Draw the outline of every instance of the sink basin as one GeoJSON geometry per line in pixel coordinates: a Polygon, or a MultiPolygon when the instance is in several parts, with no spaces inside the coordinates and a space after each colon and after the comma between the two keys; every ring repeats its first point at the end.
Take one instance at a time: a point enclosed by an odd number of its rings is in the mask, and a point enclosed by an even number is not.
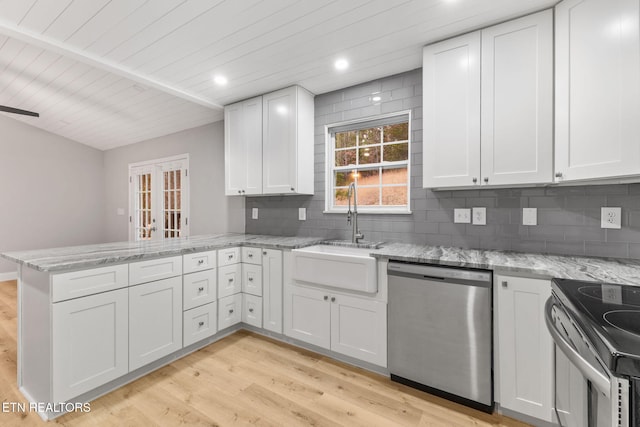
{"type": "Polygon", "coordinates": [[[297,281],[326,286],[338,289],[368,293],[376,293],[378,289],[377,284],[377,263],[375,258],[370,255],[376,249],[327,245],[320,244],[292,251],[293,267],[293,279],[297,281]]]}

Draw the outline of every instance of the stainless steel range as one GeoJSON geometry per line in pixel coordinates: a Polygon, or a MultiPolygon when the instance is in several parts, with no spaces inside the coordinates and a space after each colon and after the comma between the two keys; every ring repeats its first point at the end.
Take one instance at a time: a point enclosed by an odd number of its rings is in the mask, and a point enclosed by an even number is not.
{"type": "Polygon", "coordinates": [[[546,323],[555,343],[555,406],[560,425],[564,427],[582,426],[611,427],[640,426],[640,287],[624,285],[554,279],[552,283],[552,295],[546,305],[546,323]]]}

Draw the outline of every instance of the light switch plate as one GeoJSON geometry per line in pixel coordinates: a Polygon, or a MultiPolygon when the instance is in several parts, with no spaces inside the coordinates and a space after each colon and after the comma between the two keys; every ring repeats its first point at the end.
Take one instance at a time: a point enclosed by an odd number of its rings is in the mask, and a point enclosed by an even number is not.
{"type": "Polygon", "coordinates": [[[454,209],[454,223],[471,223],[471,209],[454,209]]]}
{"type": "Polygon", "coordinates": [[[533,226],[537,225],[537,208],[523,208],[522,219],[523,225],[526,225],[533,226]]]}
{"type": "Polygon", "coordinates": [[[299,212],[298,219],[302,221],[305,221],[306,219],[306,208],[299,208],[299,212]]]}
{"type": "Polygon", "coordinates": [[[601,207],[601,228],[614,229],[621,229],[621,207],[601,207]]]}
{"type": "Polygon", "coordinates": [[[257,208],[252,208],[252,219],[257,220],[259,215],[259,209],[257,208]]]}
{"type": "Polygon", "coordinates": [[[484,207],[473,207],[472,210],[473,221],[473,225],[486,225],[486,208],[484,207]]]}

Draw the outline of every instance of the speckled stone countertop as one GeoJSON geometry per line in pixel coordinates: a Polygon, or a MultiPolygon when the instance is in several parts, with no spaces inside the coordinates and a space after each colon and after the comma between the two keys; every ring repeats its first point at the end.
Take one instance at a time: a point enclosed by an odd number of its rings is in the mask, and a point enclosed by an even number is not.
{"type": "Polygon", "coordinates": [[[498,273],[511,274],[521,274],[552,278],[560,278],[636,285],[640,286],[640,260],[626,259],[610,259],[575,256],[565,256],[525,253],[440,247],[395,243],[383,244],[372,256],[379,258],[402,261],[472,268],[489,269],[498,273]]]}
{"type": "Polygon", "coordinates": [[[263,235],[235,234],[228,233],[216,235],[205,235],[159,241],[123,242],[23,251],[9,252],[0,254],[3,258],[40,271],[59,271],[94,267],[109,264],[128,262],[165,256],[177,255],[236,246],[251,246],[274,249],[293,249],[319,243],[324,239],[308,237],[284,237],[263,235]]]}

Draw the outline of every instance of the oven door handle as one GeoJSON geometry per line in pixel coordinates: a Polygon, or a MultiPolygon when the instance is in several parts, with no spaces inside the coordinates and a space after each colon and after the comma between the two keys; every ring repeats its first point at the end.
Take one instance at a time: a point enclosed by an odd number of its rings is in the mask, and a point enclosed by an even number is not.
{"type": "Polygon", "coordinates": [[[611,383],[610,379],[594,367],[577,352],[574,348],[561,334],[557,329],[552,318],[552,309],[554,305],[553,297],[550,297],[545,304],[545,321],[548,329],[555,343],[562,351],[573,365],[580,371],[587,380],[609,399],[611,395],[611,383]]]}

